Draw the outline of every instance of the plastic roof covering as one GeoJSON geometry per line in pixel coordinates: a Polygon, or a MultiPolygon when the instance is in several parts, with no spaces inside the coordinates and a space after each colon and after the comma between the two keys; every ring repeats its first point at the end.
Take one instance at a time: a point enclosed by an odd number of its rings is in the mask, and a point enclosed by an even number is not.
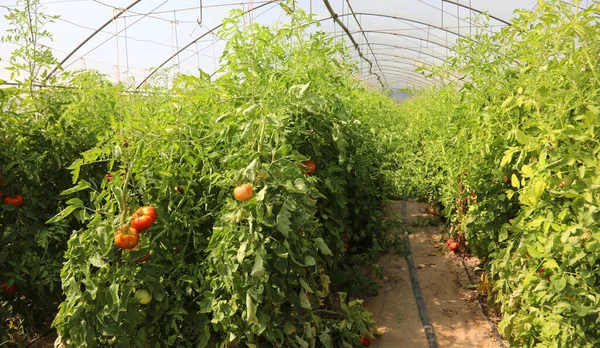
{"type": "MultiPolygon", "coordinates": [[[[216,36],[214,31],[233,8],[248,11],[244,18],[244,25],[253,22],[272,24],[288,20],[276,0],[41,0],[42,11],[47,14],[61,16],[56,22],[49,24],[47,29],[55,35],[53,41],[43,43],[52,49],[59,62],[72,53],[62,66],[67,70],[96,69],[116,81],[128,80],[138,85],[155,72],[156,67],[170,68],[167,73],[155,75],[153,83],[168,83],[176,72],[196,74],[198,68],[210,74],[218,70],[219,58],[226,44],[216,36]],[[78,49],[73,50],[106,23],[105,27],[78,49]],[[112,18],[132,4],[130,8],[116,19],[112,18]]],[[[537,0],[298,0],[296,5],[315,15],[322,25],[320,29],[347,43],[360,69],[360,78],[379,86],[384,85],[391,88],[422,87],[436,82],[415,72],[416,67],[424,65],[439,65],[452,54],[451,50],[457,39],[479,31],[495,32],[508,24],[516,9],[530,10],[536,6],[537,0]],[[475,17],[484,11],[492,17],[486,27],[480,27],[475,17]],[[338,23],[332,17],[332,12],[338,17],[338,23]],[[371,69],[367,60],[374,64],[371,69]]],[[[5,69],[14,45],[0,42],[0,79],[11,81],[10,75],[5,69]]],[[[5,15],[10,7],[17,6],[17,0],[0,0],[0,14],[5,15]]],[[[4,35],[9,23],[3,17],[0,21],[0,36],[4,35]]],[[[318,30],[311,26],[306,32],[318,30]]]]}

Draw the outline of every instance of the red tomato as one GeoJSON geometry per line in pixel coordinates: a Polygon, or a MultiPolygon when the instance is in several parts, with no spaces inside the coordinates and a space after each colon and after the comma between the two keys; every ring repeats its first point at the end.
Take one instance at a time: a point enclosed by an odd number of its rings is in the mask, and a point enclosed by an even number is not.
{"type": "Polygon", "coordinates": [[[459,244],[456,242],[451,242],[448,246],[451,251],[457,251],[459,248],[459,244]]]}
{"type": "Polygon", "coordinates": [[[148,260],[150,256],[150,255],[149,251],[148,253],[136,261],[136,262],[141,263],[142,263],[148,260]]]}
{"type": "Polygon", "coordinates": [[[115,177],[110,173],[107,173],[105,176],[106,181],[109,182],[115,177]]]}
{"type": "Polygon", "coordinates": [[[314,162],[309,160],[307,161],[305,161],[301,167],[303,167],[305,175],[311,175],[315,172],[316,168],[316,166],[314,162]]]}
{"type": "Polygon", "coordinates": [[[541,268],[539,271],[540,274],[545,272],[544,268],[541,268]]]}
{"type": "Polygon", "coordinates": [[[253,190],[251,185],[247,184],[242,185],[235,188],[233,193],[236,200],[241,201],[245,201],[250,200],[253,196],[253,190]]]}
{"type": "Polygon", "coordinates": [[[145,206],[137,209],[133,214],[131,222],[131,226],[139,232],[146,230],[151,227],[157,218],[157,214],[155,210],[152,206],[145,206]]]}
{"type": "Polygon", "coordinates": [[[445,242],[446,244],[447,245],[448,245],[453,242],[455,242],[451,239],[449,239],[445,242]]]}
{"type": "Polygon", "coordinates": [[[10,295],[16,292],[17,288],[15,284],[13,284],[10,288],[9,286],[7,290],[7,283],[3,283],[1,287],[3,293],[6,294],[10,295]]]}
{"type": "Polygon", "coordinates": [[[122,227],[115,235],[114,242],[116,246],[122,249],[131,249],[135,248],[138,244],[139,239],[139,235],[137,230],[133,228],[122,227]]]}
{"type": "Polygon", "coordinates": [[[13,197],[14,196],[7,196],[3,201],[4,204],[10,204],[16,207],[20,207],[23,206],[24,202],[24,197],[20,194],[18,194],[13,197]]]}
{"type": "Polygon", "coordinates": [[[0,187],[5,187],[6,185],[4,181],[2,180],[0,180],[0,187]]]}
{"type": "Polygon", "coordinates": [[[0,198],[4,197],[5,195],[5,193],[0,191],[0,198]]]}
{"type": "Polygon", "coordinates": [[[178,186],[174,186],[174,190],[179,193],[182,194],[183,194],[184,191],[183,188],[182,188],[178,186]]]}
{"type": "Polygon", "coordinates": [[[362,336],[359,336],[359,339],[363,346],[363,347],[367,347],[370,346],[371,342],[370,338],[362,336]]]}

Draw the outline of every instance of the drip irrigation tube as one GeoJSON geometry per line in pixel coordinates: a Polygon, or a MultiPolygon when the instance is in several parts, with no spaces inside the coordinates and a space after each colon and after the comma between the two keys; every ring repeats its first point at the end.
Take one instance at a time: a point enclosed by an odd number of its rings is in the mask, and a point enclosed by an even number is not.
{"type": "MultiPolygon", "coordinates": [[[[426,334],[428,343],[430,348],[437,348],[439,347],[434,329],[429,318],[429,315],[425,307],[425,303],[420,289],[413,258],[411,252],[408,232],[405,232],[405,239],[404,237],[406,252],[406,256],[405,256],[408,266],[409,273],[412,285],[414,296],[416,300],[420,318],[426,334]]],[[[401,215],[404,221],[405,221],[407,214],[407,202],[402,200],[401,215]]]]}
{"type": "MultiPolygon", "coordinates": [[[[497,329],[496,326],[490,317],[486,307],[485,306],[482,298],[478,296],[478,302],[482,312],[484,316],[488,322],[493,333],[501,348],[504,348],[505,346],[504,342],[497,329]]],[[[463,254],[460,255],[462,264],[469,281],[469,284],[472,285],[474,284],[473,278],[472,278],[467,265],[463,254]]]]}

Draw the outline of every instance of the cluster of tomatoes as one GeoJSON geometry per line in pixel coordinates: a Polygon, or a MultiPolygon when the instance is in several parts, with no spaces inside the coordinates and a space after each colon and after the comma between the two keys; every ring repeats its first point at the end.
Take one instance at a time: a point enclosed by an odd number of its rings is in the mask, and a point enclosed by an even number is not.
{"type": "MultiPolygon", "coordinates": [[[[4,198],[3,199],[3,204],[12,205],[18,208],[24,205],[24,196],[20,194],[17,194],[13,196],[6,196],[6,194],[5,193],[0,191],[0,199],[4,198]]],[[[0,180],[0,187],[4,187],[6,186],[4,182],[0,180]]]]}
{"type": "Polygon", "coordinates": [[[16,292],[17,288],[15,284],[9,287],[8,288],[7,283],[4,283],[1,285],[2,293],[6,295],[11,295],[16,292]]]}
{"type": "MultiPolygon", "coordinates": [[[[137,247],[139,240],[139,233],[146,230],[151,227],[157,218],[157,214],[153,206],[145,206],[137,209],[132,216],[130,227],[124,226],[115,233],[114,242],[116,246],[122,249],[133,249],[137,247]]],[[[150,255],[146,255],[143,260],[144,262],[150,255]]]]}

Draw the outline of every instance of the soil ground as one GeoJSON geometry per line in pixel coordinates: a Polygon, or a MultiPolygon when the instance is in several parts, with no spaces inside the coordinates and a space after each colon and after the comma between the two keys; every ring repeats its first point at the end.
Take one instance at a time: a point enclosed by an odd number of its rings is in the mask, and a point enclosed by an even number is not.
{"type": "MultiPolygon", "coordinates": [[[[473,289],[465,289],[469,281],[461,262],[459,255],[449,252],[442,238],[442,226],[419,226],[421,221],[432,220],[428,205],[410,200],[407,204],[407,225],[413,232],[410,236],[410,245],[423,298],[440,347],[496,348],[501,346],[494,336],[489,323],[485,318],[478,303],[477,291],[473,289]]],[[[378,296],[365,300],[365,308],[372,312],[382,336],[372,342],[371,347],[378,348],[428,348],[426,336],[420,320],[405,258],[401,253],[391,250],[379,259],[378,263],[384,266],[384,276],[380,283],[381,287],[378,296]]],[[[387,216],[401,216],[401,202],[391,202],[388,206],[387,216]]],[[[473,270],[479,262],[476,258],[466,258],[470,274],[474,274],[473,270]]],[[[390,234],[398,232],[391,229],[390,234]]]]}

